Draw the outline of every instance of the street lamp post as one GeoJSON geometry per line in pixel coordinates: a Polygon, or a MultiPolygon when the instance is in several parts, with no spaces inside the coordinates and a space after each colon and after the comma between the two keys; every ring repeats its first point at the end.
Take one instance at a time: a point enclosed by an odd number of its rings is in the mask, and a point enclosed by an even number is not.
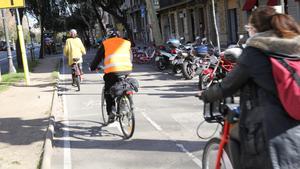
{"type": "Polygon", "coordinates": [[[16,71],[16,70],[13,64],[12,54],[10,44],[9,36],[8,31],[6,18],[5,13],[5,9],[3,9],[1,10],[2,16],[4,29],[6,42],[7,50],[8,59],[9,69],[9,73],[15,73],[16,71]]]}

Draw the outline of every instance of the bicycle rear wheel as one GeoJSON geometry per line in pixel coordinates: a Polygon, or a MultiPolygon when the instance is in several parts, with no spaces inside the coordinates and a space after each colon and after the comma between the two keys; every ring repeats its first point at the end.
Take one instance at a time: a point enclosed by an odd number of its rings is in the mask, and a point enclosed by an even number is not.
{"type": "MultiPolygon", "coordinates": [[[[205,146],[203,153],[202,162],[202,169],[215,169],[218,154],[218,150],[221,140],[218,138],[213,138],[209,140],[205,146]]],[[[229,154],[229,150],[228,149],[225,145],[221,159],[220,169],[234,169],[232,164],[230,160],[229,154]]]]}
{"type": "Polygon", "coordinates": [[[102,90],[101,101],[101,105],[102,119],[103,124],[106,125],[108,124],[108,118],[109,118],[108,116],[106,107],[107,107],[105,99],[105,94],[104,96],[105,92],[105,88],[104,86],[102,90]]]}
{"type": "Polygon", "coordinates": [[[119,121],[121,128],[123,134],[125,139],[132,137],[135,127],[135,118],[132,106],[132,100],[131,96],[125,95],[123,95],[120,99],[118,104],[119,108],[118,107],[120,118],[119,116],[119,121]]]}

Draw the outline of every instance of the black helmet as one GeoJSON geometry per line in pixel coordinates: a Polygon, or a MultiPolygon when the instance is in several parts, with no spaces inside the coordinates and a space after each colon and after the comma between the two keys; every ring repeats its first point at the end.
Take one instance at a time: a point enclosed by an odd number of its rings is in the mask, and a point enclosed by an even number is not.
{"type": "Polygon", "coordinates": [[[107,36],[108,38],[119,37],[119,36],[117,32],[113,27],[111,30],[110,28],[107,32],[107,36]]]}

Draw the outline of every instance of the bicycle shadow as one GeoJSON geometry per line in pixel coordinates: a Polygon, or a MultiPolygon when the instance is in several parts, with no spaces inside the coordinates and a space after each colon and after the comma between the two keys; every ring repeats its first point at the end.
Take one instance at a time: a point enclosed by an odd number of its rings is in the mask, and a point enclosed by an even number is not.
{"type": "Polygon", "coordinates": [[[105,124],[100,122],[88,120],[71,120],[65,121],[59,121],[55,122],[55,132],[54,136],[57,138],[64,137],[64,133],[68,127],[69,132],[69,136],[77,139],[84,140],[90,140],[81,136],[96,137],[114,137],[116,136],[118,138],[123,139],[123,135],[115,133],[112,132],[104,128],[108,127],[109,126],[105,124]],[[88,123],[91,125],[87,126],[84,126],[84,123],[88,123]],[[69,123],[68,125],[64,123],[69,123]]]}
{"type": "Polygon", "coordinates": [[[141,138],[132,138],[128,140],[124,140],[123,135],[118,134],[115,132],[110,131],[101,123],[93,121],[87,120],[70,120],[71,124],[67,125],[65,121],[56,122],[55,129],[55,135],[54,143],[55,147],[64,148],[64,142],[68,139],[72,148],[79,149],[113,149],[135,151],[145,151],[178,152],[183,152],[179,147],[183,146],[190,152],[197,152],[203,150],[203,149],[207,141],[178,140],[150,138],[145,139],[141,138]],[[78,126],[79,122],[89,122],[89,125],[79,125],[78,126]],[[69,131],[69,139],[65,137],[64,132],[69,131]]]}

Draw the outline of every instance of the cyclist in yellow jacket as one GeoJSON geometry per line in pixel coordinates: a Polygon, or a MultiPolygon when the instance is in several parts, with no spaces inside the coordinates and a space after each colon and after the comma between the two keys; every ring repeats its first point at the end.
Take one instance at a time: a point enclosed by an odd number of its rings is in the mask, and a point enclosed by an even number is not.
{"type": "Polygon", "coordinates": [[[75,58],[79,59],[78,64],[79,62],[81,72],[82,74],[82,63],[83,61],[82,56],[86,54],[86,51],[84,46],[81,40],[77,36],[77,32],[75,29],[71,29],[69,33],[70,36],[71,37],[66,40],[66,43],[64,47],[64,54],[68,59],[68,65],[70,66],[74,63],[73,59],[75,58]]]}
{"type": "Polygon", "coordinates": [[[91,64],[90,68],[92,71],[97,69],[100,62],[104,61],[104,69],[105,93],[105,97],[107,108],[107,112],[109,116],[109,122],[113,122],[114,118],[114,114],[110,112],[112,112],[115,108],[114,98],[109,94],[110,89],[115,83],[119,81],[119,76],[129,75],[132,70],[131,53],[131,45],[130,41],[120,38],[118,34],[115,30],[110,30],[107,35],[107,39],[103,41],[99,48],[95,57],[91,64]]]}

